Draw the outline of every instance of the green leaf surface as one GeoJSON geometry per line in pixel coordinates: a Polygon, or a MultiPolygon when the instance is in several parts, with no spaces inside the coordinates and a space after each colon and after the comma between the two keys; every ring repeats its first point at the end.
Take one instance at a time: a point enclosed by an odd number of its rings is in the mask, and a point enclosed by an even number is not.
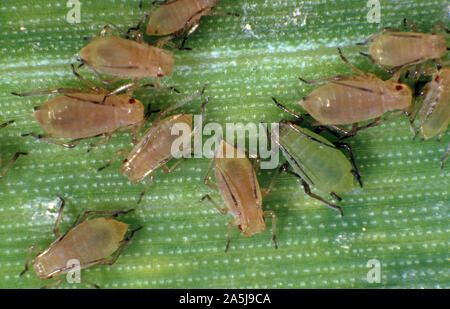
{"type": "MultiPolygon", "coordinates": [[[[279,248],[274,250],[270,229],[247,239],[234,228],[229,253],[224,252],[230,215],[221,215],[210,203],[199,203],[200,198],[208,193],[220,202],[220,195],[202,183],[210,159],[189,159],[171,174],[156,171],[154,183],[135,212],[120,218],[134,227],[144,226],[114,265],[93,267],[82,271],[83,278],[107,288],[449,288],[449,168],[439,169],[439,162],[449,141],[448,133],[440,140],[412,141],[407,118],[399,117],[362,132],[350,140],[365,186],[342,195],[344,217],[305,195],[298,180],[289,175],[282,175],[273,192],[264,199],[264,208],[274,210],[278,216],[277,232],[279,248]],[[372,259],[381,261],[381,283],[369,283],[367,262],[372,259]]],[[[119,171],[119,163],[97,174],[96,169],[106,163],[117,149],[133,149],[129,133],[115,134],[110,142],[87,153],[88,141],[73,149],[67,149],[19,135],[27,132],[44,133],[33,117],[33,107],[42,104],[49,96],[20,98],[10,95],[10,91],[21,92],[67,87],[83,87],[71,73],[69,64],[76,61],[77,52],[88,43],[82,38],[97,36],[103,26],[111,23],[125,29],[136,24],[142,14],[135,0],[81,0],[81,24],[68,24],[66,1],[26,0],[5,0],[0,3],[0,122],[15,119],[16,123],[0,131],[1,156],[4,164],[19,150],[30,154],[20,158],[0,184],[0,288],[37,288],[49,282],[41,282],[32,271],[20,278],[28,246],[33,243],[44,250],[54,239],[52,228],[58,212],[58,193],[66,198],[67,204],[62,223],[62,230],[69,228],[78,215],[87,210],[133,209],[144,184],[131,184],[119,171]]],[[[387,76],[358,53],[368,48],[354,45],[387,26],[402,28],[403,17],[416,23],[421,31],[429,32],[437,22],[449,27],[447,0],[381,0],[381,24],[367,22],[367,1],[336,0],[332,1],[221,0],[217,11],[239,13],[241,17],[223,16],[203,17],[201,26],[186,42],[191,51],[175,50],[176,64],[172,76],[162,79],[162,84],[176,86],[183,94],[145,90],[136,93],[136,97],[154,108],[162,109],[209,84],[206,94],[211,98],[207,108],[207,122],[229,123],[274,122],[287,117],[270,101],[273,95],[291,109],[302,112],[297,102],[315,87],[302,85],[297,78],[312,79],[353,72],[339,59],[336,47],[340,46],[351,62],[364,70],[387,76]]],[[[258,177],[263,188],[269,184],[275,170],[262,170],[258,177]]],[[[197,99],[186,106],[185,111],[199,113],[201,100],[197,99]]],[[[60,287],[79,288],[89,286],[64,282],[60,287]]],[[[82,74],[95,82],[95,76],[84,68],[82,74]]]]}

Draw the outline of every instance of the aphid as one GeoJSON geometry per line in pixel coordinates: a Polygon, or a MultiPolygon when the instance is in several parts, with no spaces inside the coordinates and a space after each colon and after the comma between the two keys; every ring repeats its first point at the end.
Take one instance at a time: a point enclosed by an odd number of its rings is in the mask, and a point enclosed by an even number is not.
{"type": "MultiPolygon", "coordinates": [[[[6,177],[5,176],[6,174],[10,168],[18,158],[21,155],[27,155],[27,153],[23,152],[17,152],[8,164],[4,167],[2,171],[0,171],[0,178],[6,177]]],[[[0,129],[1,129],[15,122],[16,121],[12,120],[5,123],[1,124],[0,125],[0,129]]],[[[2,165],[2,161],[0,156],[0,168],[2,165]]]]}
{"type": "MultiPolygon", "coordinates": [[[[333,197],[340,201],[341,199],[338,194],[348,192],[354,188],[354,179],[356,178],[362,188],[361,178],[350,147],[348,144],[339,142],[332,143],[320,135],[305,128],[302,128],[290,121],[282,120],[279,124],[278,130],[272,129],[271,137],[280,147],[289,165],[293,168],[293,172],[289,170],[287,164],[284,168],[285,171],[301,179],[305,193],[312,197],[321,201],[331,208],[339,211],[342,216],[343,214],[341,207],[333,204],[325,200],[321,197],[311,192],[310,186],[314,187],[323,192],[327,192],[333,197]],[[345,149],[349,154],[351,163],[339,149],[345,149]]],[[[273,101],[282,109],[295,116],[299,122],[303,120],[301,116],[295,114],[287,109],[273,98],[273,101]]]]}
{"type": "Polygon", "coordinates": [[[406,84],[402,84],[398,82],[401,71],[397,71],[390,80],[384,81],[372,74],[361,71],[348,62],[348,61],[342,54],[341,50],[338,48],[341,59],[360,75],[346,76],[338,76],[310,81],[300,78],[304,83],[311,84],[320,83],[331,81],[329,84],[319,87],[314,90],[300,102],[304,109],[321,124],[329,126],[348,136],[354,135],[359,130],[377,125],[383,121],[405,112],[409,109],[412,103],[412,91],[406,84]],[[359,122],[372,119],[376,119],[372,122],[363,126],[358,126],[359,122]],[[349,131],[339,126],[345,124],[353,124],[353,128],[349,131]],[[380,117],[388,111],[397,111],[397,112],[383,118],[380,117]]]}
{"type": "MultiPolygon", "coordinates": [[[[446,132],[450,119],[450,67],[444,67],[433,75],[431,80],[425,87],[422,94],[423,100],[419,111],[412,112],[410,121],[413,123],[416,116],[419,115],[419,121],[418,128],[415,135],[417,135],[420,131],[422,138],[427,139],[437,136],[440,140],[441,135],[446,132]]],[[[441,161],[441,167],[443,167],[443,163],[448,155],[448,149],[441,161]]]]}
{"type": "MultiPolygon", "coordinates": [[[[139,23],[137,27],[132,29],[139,29],[142,23],[149,17],[149,21],[146,28],[146,34],[153,36],[169,36],[156,43],[160,45],[164,44],[169,40],[179,36],[187,31],[179,49],[184,49],[185,40],[197,29],[200,24],[200,20],[202,16],[210,16],[222,14],[235,16],[239,16],[238,14],[230,13],[224,13],[213,10],[219,0],[170,0],[168,1],[154,1],[150,7],[148,12],[139,23]],[[160,5],[157,9],[152,11],[153,5],[160,5]]],[[[142,8],[142,0],[140,5],[142,8]]]]}
{"type": "Polygon", "coordinates": [[[79,51],[80,60],[95,72],[94,73],[106,83],[112,82],[103,78],[100,73],[105,73],[116,77],[125,78],[131,78],[136,84],[139,78],[148,77],[154,77],[155,85],[158,89],[157,78],[172,74],[174,62],[174,56],[172,52],[153,46],[146,44],[141,38],[139,33],[136,40],[132,40],[121,38],[117,36],[104,36],[106,30],[111,28],[106,25],[99,37],[95,38],[86,46],[79,51]]]}
{"type": "Polygon", "coordinates": [[[277,249],[276,234],[276,216],[274,212],[269,210],[262,211],[262,198],[270,192],[276,179],[281,171],[277,174],[268,189],[261,191],[256,175],[255,166],[250,163],[246,156],[242,151],[222,140],[216,150],[212,161],[204,180],[205,184],[214,189],[218,189],[225,203],[225,207],[221,208],[209,195],[205,195],[201,200],[208,199],[222,214],[226,214],[229,210],[234,217],[228,224],[228,238],[225,251],[227,252],[231,238],[231,230],[233,226],[237,225],[240,231],[247,237],[262,232],[266,229],[265,219],[268,215],[272,217],[272,223],[273,241],[277,249]],[[214,167],[216,184],[210,179],[210,175],[214,167]]]}
{"type": "MultiPolygon", "coordinates": [[[[59,227],[65,203],[64,198],[60,197],[61,204],[58,216],[53,230],[56,239],[46,250],[42,251],[33,244],[29,247],[24,270],[20,273],[20,277],[29,269],[30,259],[32,251],[38,252],[31,261],[31,265],[39,279],[44,280],[55,278],[55,282],[42,288],[46,288],[58,285],[62,282],[61,276],[72,270],[77,266],[82,269],[96,265],[111,265],[115,263],[120,255],[133,238],[136,232],[143,227],[132,230],[128,237],[123,238],[128,229],[128,224],[113,219],[120,214],[126,214],[135,210],[132,209],[124,211],[120,210],[114,211],[86,211],[64,235],[59,234],[59,227]],[[93,215],[100,215],[103,217],[98,217],[90,220],[86,220],[93,215]],[[115,254],[112,258],[108,259],[114,252],[115,254]]],[[[88,281],[81,277],[80,280],[99,289],[99,286],[88,281]]]]}
{"type": "MultiPolygon", "coordinates": [[[[31,135],[35,138],[59,145],[69,148],[75,147],[81,140],[100,136],[104,136],[105,138],[96,143],[91,145],[90,147],[109,141],[113,133],[119,130],[129,130],[133,133],[137,132],[145,121],[143,104],[139,101],[126,94],[116,94],[132,85],[130,84],[120,87],[110,92],[103,88],[94,85],[80,76],[75,70],[72,64],[73,73],[83,82],[91,88],[86,90],[67,88],[61,88],[52,90],[33,92],[19,94],[13,93],[11,94],[23,97],[27,96],[57,93],[63,93],[63,95],[57,96],[49,100],[42,105],[35,108],[34,117],[48,134],[38,135],[31,133],[27,134],[23,134],[23,136],[31,135]],[[69,138],[74,139],[69,142],[65,142],[53,139],[55,138],[69,138]]],[[[152,86],[152,84],[142,85],[141,88],[152,86]]]]}
{"type": "Polygon", "coordinates": [[[419,33],[415,25],[411,23],[407,23],[405,18],[403,23],[410,26],[413,32],[402,32],[390,28],[386,28],[379,33],[370,37],[365,41],[356,45],[364,45],[371,42],[369,49],[369,54],[360,53],[367,57],[375,64],[391,72],[403,67],[424,62],[424,61],[432,59],[436,61],[445,56],[447,52],[447,45],[445,37],[437,33],[440,28],[449,34],[449,30],[438,24],[433,29],[432,34],[419,33]]]}
{"type": "MultiPolygon", "coordinates": [[[[193,115],[191,114],[180,113],[164,118],[167,113],[184,105],[195,98],[203,94],[206,86],[203,89],[160,112],[150,128],[147,129],[140,140],[129,155],[126,150],[120,149],[113,158],[105,166],[98,169],[100,171],[109,166],[121,155],[127,155],[127,157],[123,162],[119,171],[135,184],[139,183],[147,177],[151,178],[148,186],[154,181],[153,172],[161,167],[167,174],[171,172],[183,162],[185,158],[182,158],[169,169],[166,164],[173,158],[186,153],[186,151],[191,151],[191,148],[185,150],[184,146],[189,144],[192,137],[198,129],[198,125],[192,129],[193,115]],[[191,130],[190,134],[172,134],[172,127],[177,125],[187,125],[191,130]],[[171,148],[175,140],[178,140],[183,137],[183,143],[180,143],[180,148],[176,149],[171,148]]],[[[202,104],[202,119],[204,118],[205,112],[205,106],[209,99],[208,97],[202,104]]],[[[141,193],[137,203],[140,203],[147,187],[141,193]]]]}

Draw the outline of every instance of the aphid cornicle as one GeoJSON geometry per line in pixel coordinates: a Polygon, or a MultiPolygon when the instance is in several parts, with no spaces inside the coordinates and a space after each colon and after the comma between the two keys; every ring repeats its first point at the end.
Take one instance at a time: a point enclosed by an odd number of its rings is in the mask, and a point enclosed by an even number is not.
{"type": "Polygon", "coordinates": [[[231,237],[231,230],[233,226],[237,225],[239,229],[246,237],[263,232],[266,228],[265,217],[272,216],[272,223],[273,241],[277,249],[276,234],[276,216],[274,212],[269,210],[263,211],[262,206],[262,198],[270,192],[276,179],[281,171],[277,174],[268,189],[261,191],[256,175],[255,166],[250,163],[246,156],[242,151],[222,140],[216,150],[212,161],[204,180],[205,184],[214,189],[218,189],[225,203],[225,207],[221,208],[209,195],[205,195],[201,200],[208,199],[222,214],[226,214],[229,210],[234,217],[228,225],[228,238],[225,251],[229,250],[228,249],[231,237]],[[210,179],[210,175],[214,167],[216,184],[210,179]]]}
{"type": "Polygon", "coordinates": [[[381,32],[370,37],[365,41],[361,43],[357,43],[357,45],[364,45],[370,42],[369,54],[360,53],[367,57],[375,64],[389,71],[398,69],[402,67],[420,63],[432,59],[436,61],[445,56],[447,52],[447,45],[445,37],[437,33],[440,28],[449,34],[449,30],[440,25],[435,26],[431,34],[419,33],[414,24],[406,22],[404,18],[404,26],[408,25],[412,28],[413,32],[402,32],[389,28],[384,28],[381,32]]]}
{"type": "Polygon", "coordinates": [[[102,81],[106,83],[111,82],[102,77],[100,73],[105,73],[115,77],[126,78],[131,78],[136,84],[139,78],[155,78],[155,85],[158,89],[157,78],[169,75],[172,73],[174,62],[174,56],[172,52],[145,43],[138,32],[136,40],[125,39],[117,36],[104,36],[105,29],[111,29],[106,25],[100,37],[95,38],[86,46],[78,52],[81,62],[93,70],[102,81]]]}
{"type": "Polygon", "coordinates": [[[159,45],[163,45],[169,40],[177,37],[187,31],[179,49],[184,49],[184,44],[188,37],[197,29],[200,24],[200,20],[202,16],[223,14],[235,16],[239,16],[238,14],[217,12],[213,10],[219,0],[170,0],[168,1],[154,1],[151,6],[147,14],[142,18],[137,27],[132,29],[139,29],[142,23],[149,17],[149,21],[146,28],[146,34],[153,36],[169,36],[156,43],[159,45]],[[154,5],[160,5],[157,9],[152,11],[154,5]]]}
{"type": "MultiPolygon", "coordinates": [[[[341,199],[338,194],[344,193],[350,191],[354,188],[354,180],[356,179],[362,188],[361,178],[350,147],[348,144],[340,142],[332,143],[322,136],[305,128],[302,128],[290,121],[283,120],[279,122],[278,130],[273,129],[271,135],[271,139],[279,145],[285,158],[293,170],[293,172],[288,169],[288,165],[284,165],[284,171],[294,175],[300,179],[305,192],[310,196],[321,201],[329,207],[338,211],[343,215],[341,207],[331,203],[319,196],[311,192],[310,186],[327,193],[340,201],[341,199]],[[339,149],[344,149],[349,152],[350,162],[347,158],[339,149]]],[[[296,117],[298,122],[303,120],[301,116],[295,114],[287,109],[273,98],[273,101],[283,110],[296,117]]]]}
{"type": "Polygon", "coordinates": [[[361,71],[348,62],[348,61],[342,54],[341,50],[338,48],[342,60],[360,75],[346,76],[338,76],[310,81],[300,78],[304,83],[311,84],[320,83],[331,81],[331,83],[315,89],[299,103],[320,124],[329,126],[348,136],[353,135],[359,130],[377,125],[383,121],[392,117],[400,113],[404,113],[411,107],[412,101],[412,92],[408,85],[404,84],[398,82],[402,70],[397,71],[389,80],[385,81],[370,73],[366,73],[361,71]],[[352,130],[348,131],[338,125],[353,124],[352,130]],[[375,119],[374,121],[364,126],[358,126],[358,123],[363,121],[375,119]],[[380,117],[386,113],[393,111],[398,111],[383,118],[380,117]]]}
{"type": "MultiPolygon", "coordinates": [[[[419,115],[419,120],[418,129],[416,129],[416,135],[420,132],[422,138],[427,139],[437,136],[440,140],[441,135],[446,132],[450,119],[450,67],[445,67],[436,72],[432,77],[432,79],[425,87],[422,95],[423,99],[419,110],[411,114],[411,123],[413,123],[416,116],[419,115]]],[[[449,147],[447,147],[447,151],[441,161],[441,168],[448,155],[449,147]]]]}
{"type": "MultiPolygon", "coordinates": [[[[80,76],[74,69],[72,64],[73,73],[91,88],[87,90],[66,88],[43,91],[24,93],[20,94],[14,93],[11,94],[23,97],[26,96],[59,93],[64,94],[50,99],[42,105],[35,108],[34,117],[47,133],[43,135],[29,134],[23,134],[23,136],[29,135],[42,140],[69,148],[75,147],[81,140],[101,136],[106,137],[90,147],[107,142],[111,137],[113,133],[119,130],[128,130],[135,134],[140,128],[144,122],[144,105],[139,101],[126,94],[115,94],[130,87],[131,84],[119,87],[116,90],[110,91],[94,85],[80,76]],[[74,140],[65,142],[53,138],[70,138],[74,140]]],[[[140,87],[154,86],[151,83],[140,87]]]]}
{"type": "MultiPolygon", "coordinates": [[[[115,263],[122,252],[131,241],[136,233],[141,227],[131,231],[128,237],[124,238],[125,234],[128,229],[128,224],[113,219],[121,214],[127,214],[135,209],[132,209],[124,211],[120,210],[114,211],[88,211],[83,214],[67,232],[62,235],[59,232],[59,227],[65,203],[64,199],[60,197],[61,204],[58,216],[53,230],[56,240],[44,251],[39,250],[34,244],[29,247],[24,270],[20,273],[20,277],[28,270],[30,262],[36,274],[41,280],[45,280],[55,278],[55,282],[42,288],[47,288],[60,284],[62,280],[61,276],[78,267],[82,269],[96,265],[111,265],[115,263]],[[34,258],[30,261],[32,251],[38,252],[34,258]],[[88,220],[88,218],[96,215],[103,216],[88,220]],[[108,259],[114,252],[115,254],[112,258],[108,259]]],[[[99,289],[99,286],[88,281],[81,276],[82,281],[99,289]]]]}
{"type": "MultiPolygon", "coordinates": [[[[5,167],[0,172],[0,178],[6,177],[5,176],[6,174],[10,168],[16,161],[20,155],[27,155],[27,153],[23,152],[17,152],[5,167]]],[[[15,122],[14,120],[11,120],[5,123],[1,124],[0,125],[0,129],[1,129],[15,122]]],[[[2,161],[0,156],[0,168],[2,165],[2,161]]]]}
{"type": "MultiPolygon", "coordinates": [[[[120,169],[121,173],[134,183],[139,183],[147,177],[151,178],[148,185],[152,183],[154,178],[153,173],[157,169],[161,168],[168,173],[172,171],[184,161],[183,157],[169,169],[166,165],[172,158],[183,154],[187,151],[191,152],[191,148],[184,150],[184,146],[190,144],[190,140],[197,130],[201,122],[192,129],[193,115],[191,114],[180,113],[164,118],[169,112],[182,106],[197,97],[203,94],[206,87],[206,84],[202,91],[197,92],[162,111],[153,122],[151,127],[147,129],[133,150],[129,153],[125,150],[121,149],[117,152],[113,159],[104,166],[98,169],[99,171],[109,166],[121,155],[127,155],[127,158],[124,160],[120,169]],[[177,125],[186,125],[191,129],[190,134],[172,134],[172,128],[177,125]],[[171,149],[175,140],[179,140],[183,139],[179,149],[171,149]]],[[[205,106],[209,99],[208,97],[202,104],[202,118],[204,118],[205,110],[205,106]]],[[[141,193],[137,203],[140,203],[147,187],[141,193]]]]}

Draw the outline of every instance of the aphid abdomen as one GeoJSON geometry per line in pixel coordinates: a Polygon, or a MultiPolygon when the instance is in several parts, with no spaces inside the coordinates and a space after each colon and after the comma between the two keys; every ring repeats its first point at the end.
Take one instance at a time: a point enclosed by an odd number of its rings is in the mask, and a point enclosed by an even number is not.
{"type": "Polygon", "coordinates": [[[46,131],[54,137],[67,138],[82,138],[94,136],[100,134],[113,132],[120,127],[135,123],[143,119],[144,108],[141,102],[133,100],[133,104],[129,104],[129,97],[125,96],[111,96],[106,99],[105,104],[101,104],[105,96],[100,94],[80,93],[59,96],[51,99],[37,108],[34,115],[36,119],[46,131]]]}
{"type": "Polygon", "coordinates": [[[128,228],[127,224],[118,221],[110,218],[101,217],[86,221],[76,226],[50,246],[51,247],[35,258],[35,262],[34,267],[40,277],[47,277],[55,273],[65,273],[70,269],[67,269],[67,262],[74,259],[79,261],[81,268],[88,266],[88,264],[108,257],[117,250],[128,228]]]}
{"type": "Polygon", "coordinates": [[[341,151],[337,149],[329,142],[324,138],[306,129],[297,127],[292,127],[290,124],[280,123],[280,129],[278,139],[282,147],[283,152],[286,158],[296,173],[300,175],[304,181],[320,190],[328,193],[333,192],[337,194],[344,192],[350,191],[353,187],[354,178],[351,172],[352,167],[349,161],[341,151]],[[307,135],[328,145],[322,144],[305,136],[307,135]]]}
{"type": "Polygon", "coordinates": [[[369,78],[356,78],[331,83],[317,88],[300,102],[307,112],[322,124],[334,125],[351,124],[376,118],[389,111],[404,109],[410,106],[412,98],[412,92],[406,85],[396,84],[375,79],[369,78]]]}
{"type": "MultiPolygon", "coordinates": [[[[175,140],[179,139],[182,133],[172,135],[172,126],[176,123],[186,124],[192,131],[192,114],[185,114],[183,115],[177,115],[165,118],[154,128],[149,128],[144,134],[144,136],[141,140],[135,147],[123,164],[121,168],[122,173],[133,182],[139,182],[153,171],[165,164],[173,157],[172,146],[175,140]],[[150,137],[147,136],[152,132],[150,137]]],[[[182,145],[187,144],[187,143],[191,136],[183,135],[186,139],[182,145]]]]}
{"type": "Polygon", "coordinates": [[[81,59],[98,71],[106,73],[114,76],[139,78],[142,77],[160,77],[171,74],[174,61],[173,53],[169,51],[145,44],[117,37],[98,37],[78,52],[81,59]]]}
{"type": "Polygon", "coordinates": [[[161,6],[150,15],[149,21],[146,31],[148,35],[153,35],[158,36],[167,35],[188,27],[209,11],[211,7],[215,6],[218,0],[210,1],[212,0],[179,0],[169,4],[161,6]]]}
{"type": "Polygon", "coordinates": [[[420,122],[419,126],[423,137],[426,139],[433,137],[446,131],[450,120],[450,68],[442,68],[441,71],[434,75],[432,80],[427,86],[428,89],[425,95],[420,112],[420,122]]]}
{"type": "Polygon", "coordinates": [[[259,184],[255,172],[251,163],[246,157],[240,158],[224,158],[224,152],[227,147],[233,147],[223,141],[219,149],[216,153],[215,166],[215,176],[219,191],[226,205],[230,212],[238,221],[241,230],[244,236],[250,236],[265,230],[265,225],[262,208],[262,198],[259,184]]]}
{"type": "Polygon", "coordinates": [[[382,65],[395,67],[409,64],[418,63],[430,59],[437,59],[443,57],[446,52],[446,45],[445,38],[439,35],[424,34],[420,33],[398,32],[391,32],[375,38],[370,47],[370,53],[376,62],[382,65]]]}

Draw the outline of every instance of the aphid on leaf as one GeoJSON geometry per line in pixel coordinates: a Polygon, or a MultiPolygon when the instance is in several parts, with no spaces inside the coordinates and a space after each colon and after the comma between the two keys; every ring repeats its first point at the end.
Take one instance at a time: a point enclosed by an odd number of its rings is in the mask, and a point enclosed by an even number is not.
{"type": "MultiPolygon", "coordinates": [[[[340,201],[341,199],[338,194],[344,193],[350,191],[354,188],[354,180],[356,179],[362,188],[361,178],[350,147],[348,144],[340,142],[332,143],[322,136],[316,133],[324,128],[318,127],[315,132],[302,128],[290,121],[282,120],[279,124],[278,130],[272,130],[271,139],[279,145],[288,164],[283,167],[284,171],[296,176],[301,180],[305,193],[314,198],[324,203],[329,207],[338,211],[342,216],[343,214],[341,207],[331,203],[319,196],[311,192],[310,187],[314,187],[321,191],[329,194],[340,201]],[[349,152],[350,162],[347,158],[339,149],[344,149],[349,152]],[[293,171],[288,170],[290,164],[293,171]]],[[[287,109],[274,98],[273,99],[277,106],[297,118],[297,123],[303,121],[302,117],[287,109]]]]}
{"type": "Polygon", "coordinates": [[[412,92],[408,85],[399,83],[398,81],[402,70],[397,71],[389,80],[385,81],[372,74],[361,71],[348,62],[348,61],[342,54],[341,50],[338,48],[341,59],[353,69],[359,75],[345,76],[340,75],[333,77],[309,81],[299,78],[305,83],[309,84],[322,83],[330,81],[330,83],[315,89],[300,102],[305,110],[322,125],[326,125],[348,136],[355,135],[357,131],[366,128],[375,126],[383,121],[408,111],[412,103],[412,92]],[[358,123],[363,121],[375,119],[374,121],[364,126],[358,126],[358,123]],[[350,131],[338,125],[351,124],[354,125],[350,131]],[[391,111],[397,111],[387,116],[381,119],[382,115],[391,111]]]}
{"type": "Polygon", "coordinates": [[[122,86],[112,91],[96,86],[83,78],[77,73],[72,65],[73,73],[91,89],[84,90],[80,89],[64,88],[18,94],[12,93],[14,95],[23,97],[27,96],[57,93],[63,94],[52,98],[40,106],[35,107],[34,117],[48,134],[37,134],[31,133],[22,135],[29,136],[69,148],[75,147],[81,140],[95,137],[104,136],[105,138],[89,146],[93,147],[105,143],[111,138],[112,134],[120,130],[129,130],[133,134],[137,133],[145,121],[143,103],[131,97],[131,94],[116,94],[125,90],[153,87],[152,83],[135,88],[133,83],[122,86]],[[53,138],[71,138],[70,142],[64,142],[53,138]]]}
{"type": "MultiPolygon", "coordinates": [[[[441,137],[447,130],[448,125],[450,121],[450,67],[443,67],[432,76],[432,80],[425,86],[421,94],[422,100],[420,108],[412,112],[410,119],[412,126],[417,115],[419,115],[419,123],[415,131],[415,136],[420,133],[423,139],[428,139],[437,136],[439,141],[441,137]]],[[[441,167],[443,167],[443,163],[447,157],[450,145],[449,145],[445,154],[441,161],[441,167]]]]}
{"type": "Polygon", "coordinates": [[[233,226],[237,225],[240,231],[247,237],[263,232],[266,228],[265,217],[272,216],[272,239],[277,249],[276,234],[276,216],[274,212],[269,210],[263,211],[262,206],[262,198],[268,194],[272,189],[274,182],[281,172],[281,168],[274,178],[270,186],[265,190],[261,191],[256,175],[259,161],[258,158],[253,166],[242,151],[222,140],[216,150],[212,161],[204,180],[205,184],[214,189],[218,189],[225,203],[225,207],[221,208],[209,195],[205,195],[201,200],[208,199],[218,209],[220,213],[225,214],[229,211],[234,217],[228,225],[228,238],[225,251],[228,250],[231,237],[231,231],[233,226]],[[209,177],[214,167],[216,184],[209,177]]]}
{"type": "MultiPolygon", "coordinates": [[[[154,1],[145,15],[134,29],[139,29],[144,21],[149,17],[149,21],[146,28],[146,34],[153,36],[168,36],[156,42],[157,46],[162,46],[172,39],[178,37],[184,33],[186,33],[181,44],[180,49],[185,49],[184,45],[189,36],[200,26],[200,20],[202,16],[224,15],[239,16],[238,14],[230,13],[224,13],[213,10],[219,0],[169,0],[167,1],[154,1]],[[152,10],[155,5],[159,6],[154,10],[152,10]]],[[[140,6],[142,8],[142,0],[140,6]]]]}
{"type": "MultiPolygon", "coordinates": [[[[131,242],[136,232],[143,227],[132,230],[128,237],[124,238],[125,234],[128,229],[128,224],[123,223],[114,219],[121,214],[127,214],[135,209],[132,209],[124,211],[120,210],[114,211],[86,211],[64,235],[59,234],[59,227],[65,203],[64,199],[60,197],[61,203],[59,213],[54,228],[54,234],[56,239],[46,250],[42,251],[33,244],[29,247],[24,269],[20,274],[21,277],[29,268],[30,263],[39,279],[44,280],[55,278],[55,282],[43,287],[44,288],[56,286],[62,282],[62,275],[66,274],[78,266],[79,270],[96,265],[110,265],[114,264],[127,245],[131,242]],[[30,262],[32,251],[38,252],[30,262]],[[103,216],[88,220],[88,218],[96,215],[103,216]],[[109,259],[109,257],[115,253],[113,257],[109,259]],[[73,260],[78,263],[72,264],[73,260]]],[[[81,277],[80,280],[99,289],[99,286],[88,281],[81,277]]]]}
{"type": "Polygon", "coordinates": [[[106,84],[110,83],[118,78],[131,78],[135,84],[141,78],[154,78],[155,88],[160,89],[157,79],[171,74],[173,69],[174,61],[174,56],[172,52],[145,43],[142,38],[142,35],[138,33],[135,40],[125,39],[118,36],[105,36],[106,30],[111,29],[110,26],[105,26],[99,37],[92,39],[92,41],[78,52],[81,62],[91,68],[98,77],[106,84]],[[101,73],[105,73],[114,76],[112,79],[108,80],[102,77],[101,73]]]}
{"type": "MultiPolygon", "coordinates": [[[[131,181],[135,184],[139,183],[147,177],[151,179],[146,188],[142,191],[138,200],[139,205],[148,187],[153,181],[154,177],[153,172],[161,167],[167,174],[171,172],[183,162],[186,158],[182,158],[170,168],[165,164],[174,157],[185,154],[187,151],[191,154],[191,147],[185,150],[184,146],[190,144],[190,140],[197,130],[202,121],[192,129],[193,115],[191,114],[180,113],[164,118],[169,112],[182,106],[197,97],[202,95],[206,87],[206,84],[202,91],[197,92],[160,112],[157,117],[153,122],[151,127],[147,129],[134,148],[129,154],[126,150],[120,149],[114,156],[105,166],[98,169],[100,171],[109,166],[121,155],[127,155],[127,157],[123,162],[120,171],[131,181]],[[190,134],[172,134],[172,128],[177,125],[183,126],[187,126],[191,129],[190,134]],[[175,140],[180,140],[181,137],[183,140],[178,149],[171,149],[175,140]]],[[[204,118],[205,112],[205,106],[209,99],[208,97],[202,104],[202,119],[204,118]]]]}
{"type": "Polygon", "coordinates": [[[450,31],[441,25],[436,25],[431,34],[420,33],[413,23],[408,23],[404,18],[404,24],[410,26],[413,32],[403,32],[390,28],[385,28],[380,32],[370,37],[365,41],[361,43],[357,43],[357,45],[364,45],[370,42],[369,54],[363,53],[359,53],[364,56],[368,57],[373,63],[388,71],[392,72],[404,67],[420,63],[432,59],[437,62],[446,55],[448,49],[445,37],[437,33],[439,29],[443,29],[446,33],[450,33],[450,31]]]}
{"type": "MultiPolygon", "coordinates": [[[[10,168],[16,161],[20,155],[27,155],[27,153],[23,152],[17,152],[14,156],[4,168],[0,172],[0,178],[6,177],[5,176],[10,168]]],[[[15,122],[16,121],[12,120],[5,123],[1,124],[0,125],[0,129],[1,129],[15,122]]],[[[0,156],[0,168],[2,165],[2,161],[0,156]]]]}

